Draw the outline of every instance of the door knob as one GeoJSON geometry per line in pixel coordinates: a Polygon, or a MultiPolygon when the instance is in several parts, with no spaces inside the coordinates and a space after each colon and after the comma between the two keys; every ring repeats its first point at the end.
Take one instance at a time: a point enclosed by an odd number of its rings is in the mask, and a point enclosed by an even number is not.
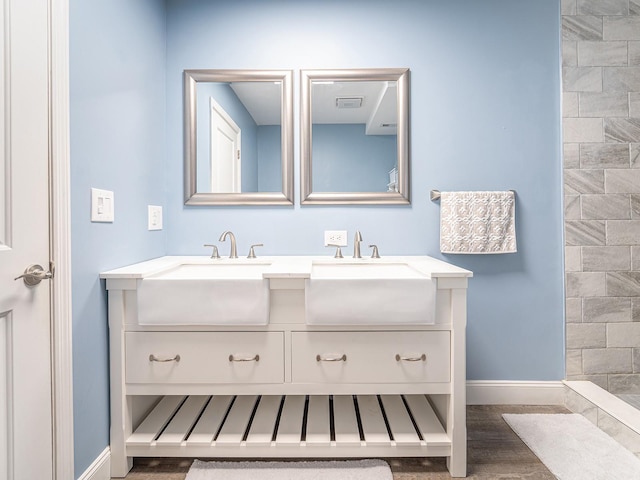
{"type": "Polygon", "coordinates": [[[28,266],[25,270],[23,274],[19,276],[14,279],[15,280],[22,278],[26,286],[33,286],[37,285],[44,279],[49,279],[53,278],[54,274],[54,269],[53,264],[54,263],[50,262],[50,271],[45,271],[41,265],[35,264],[28,266]]]}

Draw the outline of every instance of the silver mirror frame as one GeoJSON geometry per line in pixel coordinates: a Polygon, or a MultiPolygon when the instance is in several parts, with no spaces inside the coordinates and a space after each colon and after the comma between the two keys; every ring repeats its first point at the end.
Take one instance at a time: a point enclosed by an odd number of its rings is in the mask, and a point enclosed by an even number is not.
{"type": "Polygon", "coordinates": [[[185,205],[292,205],[294,197],[293,162],[293,89],[292,84],[293,72],[289,70],[233,70],[200,69],[196,70],[185,70],[183,75],[184,87],[184,154],[185,176],[185,205]],[[196,110],[197,92],[197,82],[282,82],[281,113],[281,166],[282,192],[213,193],[197,192],[196,150],[197,140],[196,110]]]}
{"type": "Polygon", "coordinates": [[[375,69],[316,70],[301,70],[301,116],[300,121],[301,141],[301,204],[307,205],[316,204],[345,204],[349,205],[366,204],[401,205],[410,203],[410,194],[409,169],[410,165],[409,146],[409,68],[377,68],[375,69]],[[311,89],[313,81],[397,81],[398,91],[397,151],[398,165],[398,192],[314,192],[312,188],[312,132],[311,89]]]}

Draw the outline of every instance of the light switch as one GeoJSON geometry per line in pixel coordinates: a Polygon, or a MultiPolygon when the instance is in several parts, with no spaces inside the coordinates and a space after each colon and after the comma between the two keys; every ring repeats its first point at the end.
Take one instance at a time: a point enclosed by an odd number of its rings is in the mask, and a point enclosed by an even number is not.
{"type": "Polygon", "coordinates": [[[110,191],[93,188],[91,190],[91,222],[114,222],[114,195],[113,191],[110,191]]]}
{"type": "Polygon", "coordinates": [[[163,226],[162,211],[162,206],[148,205],[148,230],[162,230],[163,226]]]}

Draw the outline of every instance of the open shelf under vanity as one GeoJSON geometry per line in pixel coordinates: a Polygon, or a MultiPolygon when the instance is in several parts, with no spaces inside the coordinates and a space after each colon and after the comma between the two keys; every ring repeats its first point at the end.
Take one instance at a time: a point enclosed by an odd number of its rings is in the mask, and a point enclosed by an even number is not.
{"type": "Polygon", "coordinates": [[[451,441],[426,396],[418,394],[406,395],[219,395],[163,396],[126,441],[127,452],[134,456],[286,457],[437,456],[451,455],[451,441]]]}

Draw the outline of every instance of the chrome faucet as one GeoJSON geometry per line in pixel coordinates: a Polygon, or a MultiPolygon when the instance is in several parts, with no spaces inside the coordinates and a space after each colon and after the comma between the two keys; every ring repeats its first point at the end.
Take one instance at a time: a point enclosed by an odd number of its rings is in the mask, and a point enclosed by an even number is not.
{"type": "Polygon", "coordinates": [[[234,234],[230,231],[226,231],[221,234],[219,241],[224,242],[229,235],[231,244],[230,248],[230,253],[229,258],[233,259],[238,258],[237,254],[236,241],[234,234]]]}
{"type": "Polygon", "coordinates": [[[362,240],[362,236],[360,232],[361,231],[356,231],[354,241],[354,245],[353,258],[357,258],[358,259],[363,257],[361,257],[360,248],[360,244],[362,240]]]}

